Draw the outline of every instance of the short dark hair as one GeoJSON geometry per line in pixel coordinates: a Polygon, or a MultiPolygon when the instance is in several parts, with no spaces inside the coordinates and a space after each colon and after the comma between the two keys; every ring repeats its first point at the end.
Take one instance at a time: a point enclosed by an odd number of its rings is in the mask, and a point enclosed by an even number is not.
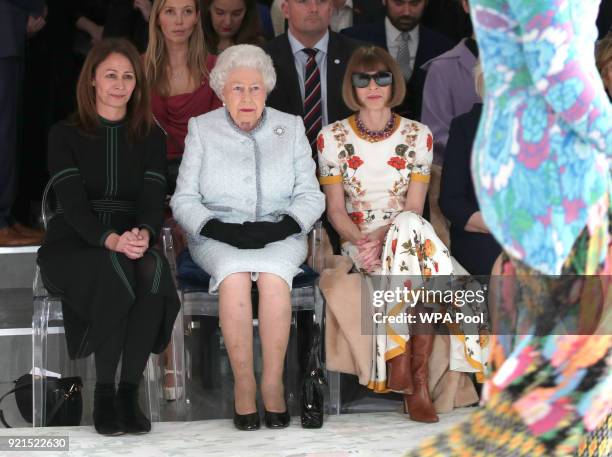
{"type": "Polygon", "coordinates": [[[362,106],[357,97],[352,82],[352,73],[362,71],[390,71],[393,77],[391,96],[388,102],[388,106],[392,108],[398,106],[403,102],[406,92],[406,83],[402,72],[397,63],[388,52],[381,48],[376,46],[363,46],[356,49],[353,53],[347,65],[343,81],[342,96],[345,103],[352,111],[359,111],[362,106]]]}
{"type": "Polygon", "coordinates": [[[138,51],[129,41],[121,38],[107,38],[93,46],[86,58],[79,77],[76,90],[77,109],[71,118],[74,124],[85,133],[93,134],[99,122],[96,106],[96,97],[95,88],[92,84],[98,65],[114,53],[121,54],[129,60],[134,70],[136,85],[127,104],[128,137],[133,140],[147,135],[151,127],[152,120],[149,87],[138,51]]]}

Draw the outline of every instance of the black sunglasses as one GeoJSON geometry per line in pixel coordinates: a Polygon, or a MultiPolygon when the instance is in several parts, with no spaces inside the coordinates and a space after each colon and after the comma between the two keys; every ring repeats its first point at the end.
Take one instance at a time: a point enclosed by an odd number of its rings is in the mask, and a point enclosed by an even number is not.
{"type": "Polygon", "coordinates": [[[374,74],[370,74],[361,72],[357,72],[353,73],[351,78],[353,86],[359,88],[363,88],[367,87],[372,79],[373,79],[378,86],[383,87],[389,86],[392,82],[392,73],[388,71],[380,71],[374,74]]]}

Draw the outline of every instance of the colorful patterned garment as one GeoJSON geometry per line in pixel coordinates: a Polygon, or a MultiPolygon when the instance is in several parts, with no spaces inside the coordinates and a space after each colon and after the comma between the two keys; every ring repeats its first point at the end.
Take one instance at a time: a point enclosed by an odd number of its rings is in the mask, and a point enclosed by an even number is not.
{"type": "MultiPolygon", "coordinates": [[[[597,308],[599,317],[609,313],[612,300],[612,245],[609,245],[608,263],[594,267],[601,279],[601,287],[595,291],[583,285],[581,276],[562,276],[556,279],[541,275],[521,262],[506,257],[503,264],[503,280],[497,296],[498,308],[511,307],[531,310],[533,315],[540,314],[534,325],[549,327],[547,336],[532,333],[526,336],[513,336],[507,333],[508,328],[494,330],[504,334],[493,338],[491,365],[496,372],[486,383],[483,390],[484,407],[470,416],[465,422],[445,433],[421,444],[418,450],[407,455],[411,457],[456,456],[571,456],[576,454],[588,456],[609,456],[612,451],[612,439],[609,425],[612,412],[612,342],[609,325],[600,327],[599,334],[565,335],[553,326],[562,322],[564,315],[551,320],[552,311],[565,308],[565,314],[571,315],[573,304],[579,313],[597,308]]],[[[563,268],[563,275],[581,275],[587,266],[585,253],[597,242],[584,229],[563,268]]]]}
{"type": "Polygon", "coordinates": [[[472,166],[476,191],[484,218],[492,233],[508,253],[540,272],[558,274],[580,232],[588,223],[593,237],[599,240],[588,255],[602,262],[608,242],[607,217],[610,188],[609,161],[612,154],[612,110],[594,62],[595,23],[599,0],[471,0],[470,5],[475,32],[481,53],[486,89],[482,118],[475,142],[472,166]]]}
{"type": "Polygon", "coordinates": [[[473,170],[478,198],[485,221],[511,259],[504,262],[500,302],[522,314],[530,313],[537,332],[524,333],[521,319],[516,320],[515,333],[504,333],[493,341],[491,366],[497,370],[483,388],[484,407],[452,430],[425,443],[409,456],[533,456],[610,455],[609,415],[612,411],[612,338],[609,328],[600,328],[598,334],[567,335],[556,332],[561,318],[595,310],[608,319],[612,302],[609,200],[610,185],[609,158],[612,151],[612,112],[594,64],[593,47],[598,0],[470,0],[471,12],[483,63],[486,91],[482,118],[474,148],[473,170]],[[580,277],[555,279],[540,274],[600,275],[602,293],[593,295],[580,277]]]}

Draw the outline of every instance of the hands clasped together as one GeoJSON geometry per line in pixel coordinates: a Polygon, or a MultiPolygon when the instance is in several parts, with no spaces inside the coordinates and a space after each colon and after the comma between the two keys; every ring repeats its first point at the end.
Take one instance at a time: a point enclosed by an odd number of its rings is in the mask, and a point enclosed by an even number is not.
{"type": "Polygon", "coordinates": [[[260,249],[265,247],[269,243],[283,240],[289,236],[301,231],[299,224],[292,218],[288,216],[284,216],[279,222],[272,222],[262,221],[258,222],[230,223],[224,223],[217,219],[212,219],[205,224],[200,233],[203,236],[214,239],[218,241],[226,243],[240,249],[260,249]]]}
{"type": "Polygon", "coordinates": [[[386,238],[386,236],[390,226],[383,226],[364,236],[355,243],[359,251],[359,255],[358,258],[362,268],[369,272],[373,272],[382,266],[381,258],[382,248],[386,238]]]}
{"type": "Polygon", "coordinates": [[[108,236],[105,242],[105,246],[110,250],[121,253],[130,259],[135,260],[143,257],[149,246],[150,238],[149,230],[135,227],[130,230],[125,232],[121,235],[114,233],[108,236]]]}

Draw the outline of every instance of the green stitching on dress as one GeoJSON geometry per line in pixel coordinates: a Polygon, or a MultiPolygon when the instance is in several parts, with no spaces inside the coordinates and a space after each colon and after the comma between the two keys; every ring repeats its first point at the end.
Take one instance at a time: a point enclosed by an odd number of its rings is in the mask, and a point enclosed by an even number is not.
{"type": "Polygon", "coordinates": [[[110,187],[110,196],[114,196],[114,192],[115,182],[114,184],[115,176],[114,171],[115,167],[114,160],[114,141],[113,128],[109,129],[110,137],[109,147],[110,157],[110,174],[111,178],[110,187]]]}
{"type": "Polygon", "coordinates": [[[114,163],[115,177],[114,181],[115,185],[115,192],[114,194],[116,197],[119,193],[118,167],[118,128],[114,127],[116,128],[113,128],[114,138],[114,163]]]}
{"type": "Polygon", "coordinates": [[[166,182],[166,178],[163,175],[156,172],[150,171],[145,171],[145,176],[148,175],[154,176],[160,179],[165,183],[166,182]]]}
{"type": "Polygon", "coordinates": [[[109,128],[105,129],[106,139],[105,143],[106,149],[106,183],[105,194],[106,196],[110,196],[110,191],[109,187],[110,181],[110,169],[109,160],[110,162],[109,153],[109,128]]]}
{"type": "Polygon", "coordinates": [[[166,183],[156,178],[149,177],[145,177],[144,180],[146,180],[150,181],[159,185],[163,188],[165,189],[166,187],[166,183]]]}
{"type": "Polygon", "coordinates": [[[161,260],[158,253],[154,250],[149,251],[154,255],[156,262],[156,268],[152,286],[151,291],[153,294],[157,293],[159,289],[159,285],[161,274],[161,260]]]}
{"type": "Polygon", "coordinates": [[[110,254],[111,261],[115,270],[125,285],[132,298],[136,298],[134,292],[117,258],[117,253],[113,251],[110,254]]]}

